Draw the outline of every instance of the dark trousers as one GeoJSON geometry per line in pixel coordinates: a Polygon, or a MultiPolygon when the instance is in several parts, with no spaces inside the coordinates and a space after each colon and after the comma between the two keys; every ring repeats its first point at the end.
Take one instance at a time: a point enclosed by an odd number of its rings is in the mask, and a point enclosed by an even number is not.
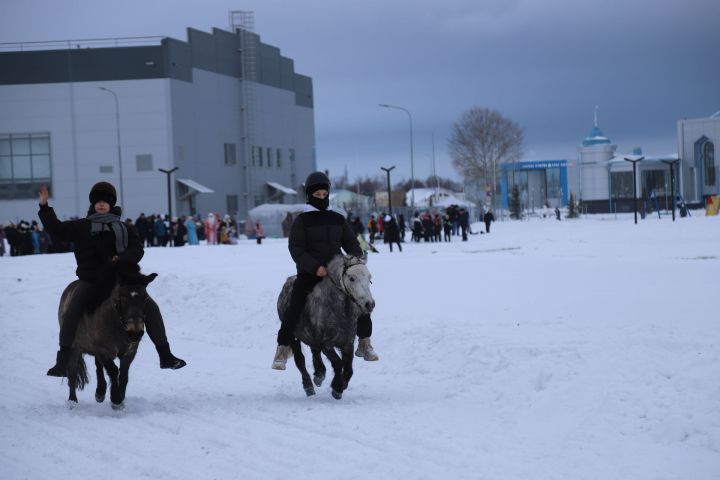
{"type": "MultiPolygon", "coordinates": [[[[277,341],[278,345],[288,346],[294,338],[294,330],[301,315],[304,308],[307,297],[312,290],[323,278],[307,274],[298,274],[292,288],[289,305],[281,320],[281,326],[277,335],[277,341]]],[[[369,314],[363,314],[358,318],[357,335],[361,338],[366,338],[372,335],[372,321],[369,314]]]]}
{"type": "MultiPolygon", "coordinates": [[[[74,341],[78,325],[89,305],[97,301],[99,290],[95,284],[80,280],[71,298],[67,309],[64,315],[62,325],[60,329],[59,342],[61,347],[71,347],[74,341]]],[[[152,298],[148,298],[145,307],[145,328],[152,342],[157,346],[161,346],[167,343],[166,332],[163,319],[157,304],[152,298]]]]}
{"type": "Polygon", "coordinates": [[[390,252],[394,251],[393,250],[393,243],[397,244],[399,251],[402,252],[402,247],[399,241],[397,242],[390,241],[392,242],[388,242],[390,252]]]}
{"type": "Polygon", "coordinates": [[[492,222],[485,222],[486,229],[486,233],[490,233],[490,223],[492,222]]]}
{"type": "Polygon", "coordinates": [[[468,239],[468,226],[464,225],[461,225],[462,239],[462,241],[467,241],[468,239]]]}

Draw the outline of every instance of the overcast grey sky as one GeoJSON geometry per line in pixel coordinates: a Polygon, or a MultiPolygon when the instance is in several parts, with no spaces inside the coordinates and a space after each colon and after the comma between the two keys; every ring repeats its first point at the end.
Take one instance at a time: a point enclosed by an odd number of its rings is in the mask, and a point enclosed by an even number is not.
{"type": "Polygon", "coordinates": [[[318,165],[339,176],[347,165],[350,177],[380,173],[379,166],[397,165],[397,178],[410,175],[408,120],[403,112],[377,107],[378,103],[399,104],[412,112],[415,126],[415,172],[417,179],[429,175],[432,154],[431,139],[434,130],[438,174],[456,177],[447,153],[447,141],[452,124],[464,110],[474,106],[493,107],[526,129],[525,160],[576,158],[575,147],[591,130],[594,105],[599,105],[600,127],[624,152],[641,145],[647,154],[676,152],[676,120],[710,115],[720,109],[720,2],[716,0],[384,0],[203,0],[124,0],[118,3],[101,0],[0,0],[0,42],[162,35],[186,40],[186,26],[208,31],[213,27],[227,28],[229,10],[254,10],[255,26],[263,41],[279,47],[284,55],[294,59],[296,71],[313,77],[318,165]]]}

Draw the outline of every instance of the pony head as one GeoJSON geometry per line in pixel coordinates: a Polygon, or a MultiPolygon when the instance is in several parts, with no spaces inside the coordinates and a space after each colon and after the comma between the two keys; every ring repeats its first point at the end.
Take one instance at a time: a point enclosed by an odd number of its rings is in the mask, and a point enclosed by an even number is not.
{"type": "Polygon", "coordinates": [[[367,267],[367,256],[362,257],[350,256],[340,256],[336,257],[336,261],[332,261],[328,267],[330,275],[332,275],[335,282],[339,283],[346,293],[363,312],[368,314],[372,312],[375,306],[375,302],[370,291],[370,286],[372,277],[367,267]]]}
{"type": "Polygon", "coordinates": [[[157,274],[153,273],[149,275],[136,274],[132,279],[126,279],[118,282],[112,296],[113,305],[123,325],[125,331],[130,341],[135,342],[139,342],[143,335],[145,330],[145,310],[146,304],[149,300],[149,296],[146,290],[147,285],[157,277],[157,274]]]}

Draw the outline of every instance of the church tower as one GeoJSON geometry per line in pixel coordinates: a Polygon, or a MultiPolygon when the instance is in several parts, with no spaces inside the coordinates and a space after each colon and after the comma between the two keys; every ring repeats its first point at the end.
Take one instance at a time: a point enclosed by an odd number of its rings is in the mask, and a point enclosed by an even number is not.
{"type": "Polygon", "coordinates": [[[578,196],[583,202],[606,201],[609,197],[608,161],[614,157],[617,145],[612,144],[611,140],[603,134],[599,127],[598,120],[598,109],[596,105],[594,116],[594,125],[588,137],[577,147],[579,170],[579,189],[578,196]]]}

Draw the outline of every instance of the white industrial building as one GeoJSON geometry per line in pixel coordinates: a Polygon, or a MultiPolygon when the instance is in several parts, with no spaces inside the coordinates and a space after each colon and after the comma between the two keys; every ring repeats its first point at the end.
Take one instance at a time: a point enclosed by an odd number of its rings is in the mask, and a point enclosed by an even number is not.
{"type": "Polygon", "coordinates": [[[314,119],[312,78],[295,73],[293,61],[281,55],[278,48],[262,43],[257,34],[239,27],[233,33],[215,28],[210,34],[189,28],[187,42],[166,38],[118,39],[102,41],[0,44],[0,209],[4,221],[31,217],[37,210],[36,192],[42,183],[50,186],[52,204],[60,217],[84,216],[88,207],[87,195],[91,186],[101,179],[115,184],[125,217],[135,218],[139,213],[165,213],[167,209],[167,175],[157,170],[177,168],[170,183],[173,211],[181,214],[217,212],[235,214],[244,219],[249,209],[264,203],[293,203],[304,200],[295,193],[307,174],[314,169],[314,119]]]}

